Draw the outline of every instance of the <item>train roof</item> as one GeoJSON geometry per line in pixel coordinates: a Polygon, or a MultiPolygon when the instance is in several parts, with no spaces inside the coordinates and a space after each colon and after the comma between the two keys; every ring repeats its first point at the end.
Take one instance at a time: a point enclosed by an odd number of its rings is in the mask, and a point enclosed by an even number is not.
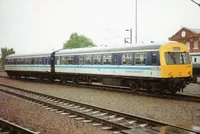
{"type": "MultiPolygon", "coordinates": [[[[67,49],[63,49],[55,52],[56,55],[73,54],[81,54],[98,53],[96,52],[101,53],[117,52],[140,51],[145,51],[158,50],[161,46],[170,42],[175,42],[173,41],[167,41],[169,42],[153,43],[140,43],[128,45],[119,46],[111,47],[95,47],[83,48],[67,49]]],[[[13,54],[6,57],[6,59],[15,58],[22,58],[27,57],[25,58],[38,57],[48,57],[50,56],[52,52],[48,52],[50,53],[44,53],[26,54],[13,54]]]]}
{"type": "Polygon", "coordinates": [[[5,58],[7,59],[14,58],[22,58],[27,57],[25,58],[38,57],[47,57],[51,55],[51,53],[36,53],[34,54],[15,54],[9,55],[5,58]]]}
{"type": "Polygon", "coordinates": [[[96,53],[96,52],[100,53],[113,52],[126,51],[143,50],[153,50],[158,49],[164,44],[166,44],[166,42],[164,43],[147,43],[149,44],[140,43],[132,45],[127,45],[111,47],[96,47],[84,48],[68,49],[64,49],[57,52],[56,51],[56,55],[69,54],[75,54],[86,53],[84,54],[92,53],[96,53]]]}

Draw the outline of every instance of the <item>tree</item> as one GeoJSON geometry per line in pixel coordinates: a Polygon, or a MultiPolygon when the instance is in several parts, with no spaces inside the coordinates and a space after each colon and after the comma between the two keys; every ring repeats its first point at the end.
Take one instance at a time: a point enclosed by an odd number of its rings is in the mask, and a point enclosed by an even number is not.
{"type": "Polygon", "coordinates": [[[96,46],[92,41],[92,40],[88,38],[83,35],[78,35],[77,33],[73,33],[70,35],[70,39],[64,43],[63,47],[64,49],[69,48],[81,48],[85,47],[96,46]]]}
{"type": "Polygon", "coordinates": [[[11,54],[15,54],[15,52],[12,47],[11,49],[5,48],[1,48],[1,52],[2,56],[1,54],[1,60],[0,58],[2,67],[4,67],[6,55],[7,56],[11,54]]]}

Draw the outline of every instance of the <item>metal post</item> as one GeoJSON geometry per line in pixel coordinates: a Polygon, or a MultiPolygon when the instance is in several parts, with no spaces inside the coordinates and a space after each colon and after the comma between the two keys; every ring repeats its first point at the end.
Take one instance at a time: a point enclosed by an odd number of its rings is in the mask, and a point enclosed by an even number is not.
{"type": "Polygon", "coordinates": [[[130,28],[130,44],[132,44],[132,28],[130,28]]]}
{"type": "Polygon", "coordinates": [[[135,43],[137,43],[137,0],[135,0],[135,43]]]}

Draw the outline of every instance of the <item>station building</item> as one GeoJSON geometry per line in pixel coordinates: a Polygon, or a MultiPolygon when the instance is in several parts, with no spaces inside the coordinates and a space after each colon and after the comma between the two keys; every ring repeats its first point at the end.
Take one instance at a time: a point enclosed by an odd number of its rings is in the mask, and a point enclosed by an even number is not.
{"type": "Polygon", "coordinates": [[[200,52],[200,29],[192,29],[184,27],[180,29],[180,30],[170,37],[169,38],[170,41],[174,41],[181,42],[185,44],[186,44],[189,49],[191,53],[196,52],[200,52]]]}

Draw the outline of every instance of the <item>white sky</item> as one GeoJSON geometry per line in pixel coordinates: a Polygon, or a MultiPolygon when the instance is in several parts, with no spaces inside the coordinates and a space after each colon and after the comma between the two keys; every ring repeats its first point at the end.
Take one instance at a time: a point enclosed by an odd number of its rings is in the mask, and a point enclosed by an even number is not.
{"type": "MultiPolygon", "coordinates": [[[[76,32],[84,35],[92,39],[95,44],[100,45],[124,45],[124,37],[130,34],[124,30],[129,28],[133,28],[133,41],[134,43],[135,32],[134,34],[135,26],[135,0],[0,0],[0,48],[3,47],[13,48],[18,53],[52,52],[52,49],[56,50],[62,48],[64,42],[69,39],[71,33],[76,32]]],[[[195,28],[200,28],[200,19],[199,15],[200,11],[200,7],[189,0],[138,0],[138,38],[139,42],[152,40],[157,41],[163,41],[168,40],[168,38],[182,27],[195,28]]],[[[200,0],[195,0],[199,3],[200,3],[200,0]]]]}

